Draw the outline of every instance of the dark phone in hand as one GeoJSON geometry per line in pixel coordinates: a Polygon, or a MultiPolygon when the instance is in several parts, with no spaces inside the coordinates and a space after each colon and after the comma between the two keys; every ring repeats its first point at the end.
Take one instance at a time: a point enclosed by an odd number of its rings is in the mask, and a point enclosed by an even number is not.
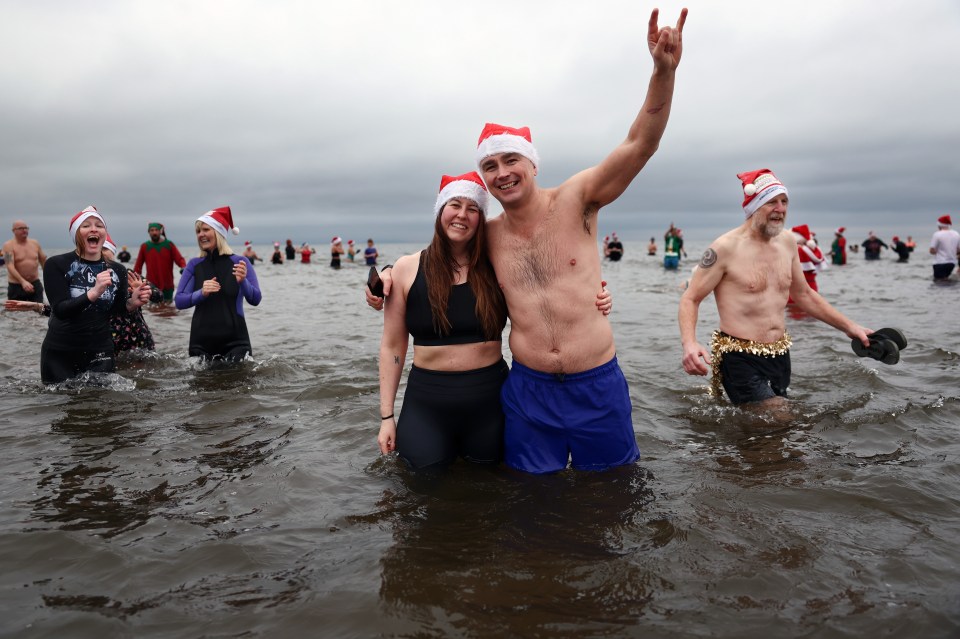
{"type": "Polygon", "coordinates": [[[383,283],[378,274],[376,267],[374,265],[370,268],[367,285],[373,295],[377,297],[384,297],[384,290],[383,283]]]}

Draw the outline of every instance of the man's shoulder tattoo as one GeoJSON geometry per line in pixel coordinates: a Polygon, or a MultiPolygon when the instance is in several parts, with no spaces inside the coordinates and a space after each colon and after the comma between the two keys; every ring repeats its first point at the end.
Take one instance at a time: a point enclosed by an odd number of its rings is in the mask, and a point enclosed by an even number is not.
{"type": "Polygon", "coordinates": [[[715,264],[717,260],[718,256],[715,250],[711,248],[707,248],[703,254],[699,263],[700,268],[709,268],[715,264]]]}

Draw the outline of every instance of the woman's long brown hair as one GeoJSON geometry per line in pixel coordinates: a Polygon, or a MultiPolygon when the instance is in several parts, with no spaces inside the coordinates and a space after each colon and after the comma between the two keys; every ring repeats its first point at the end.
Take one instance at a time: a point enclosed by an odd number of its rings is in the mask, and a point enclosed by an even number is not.
{"type": "MultiPolygon", "coordinates": [[[[506,303],[487,253],[485,231],[485,215],[481,211],[476,232],[467,245],[468,267],[468,282],[476,298],[475,310],[487,340],[495,341],[501,339],[501,334],[506,322],[506,303]]],[[[448,335],[452,327],[446,313],[450,292],[454,283],[454,272],[460,269],[453,255],[452,244],[443,229],[441,222],[442,208],[435,221],[435,234],[424,255],[424,268],[429,300],[436,330],[440,335],[448,335]]]]}

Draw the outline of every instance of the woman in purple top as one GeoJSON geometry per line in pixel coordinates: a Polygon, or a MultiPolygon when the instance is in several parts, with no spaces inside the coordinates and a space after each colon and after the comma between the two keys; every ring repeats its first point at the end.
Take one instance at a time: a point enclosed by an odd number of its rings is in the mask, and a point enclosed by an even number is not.
{"type": "Polygon", "coordinates": [[[179,310],[194,307],[189,346],[189,355],[232,362],[240,361],[253,353],[243,311],[243,300],[255,306],[261,302],[261,293],[253,266],[245,257],[234,255],[225,238],[227,233],[239,234],[239,229],[234,226],[230,207],[221,207],[202,215],[194,224],[201,255],[189,261],[181,277],[174,302],[179,310]]]}

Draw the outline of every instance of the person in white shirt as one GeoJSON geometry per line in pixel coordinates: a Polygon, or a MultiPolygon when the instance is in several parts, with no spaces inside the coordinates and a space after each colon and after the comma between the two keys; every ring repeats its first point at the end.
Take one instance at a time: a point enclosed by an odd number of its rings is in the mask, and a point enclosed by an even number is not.
{"type": "Polygon", "coordinates": [[[950,215],[942,215],[938,220],[938,230],[933,234],[929,251],[934,256],[933,275],[935,281],[942,281],[948,279],[957,263],[960,246],[960,233],[952,229],[952,221],[950,215]]]}

